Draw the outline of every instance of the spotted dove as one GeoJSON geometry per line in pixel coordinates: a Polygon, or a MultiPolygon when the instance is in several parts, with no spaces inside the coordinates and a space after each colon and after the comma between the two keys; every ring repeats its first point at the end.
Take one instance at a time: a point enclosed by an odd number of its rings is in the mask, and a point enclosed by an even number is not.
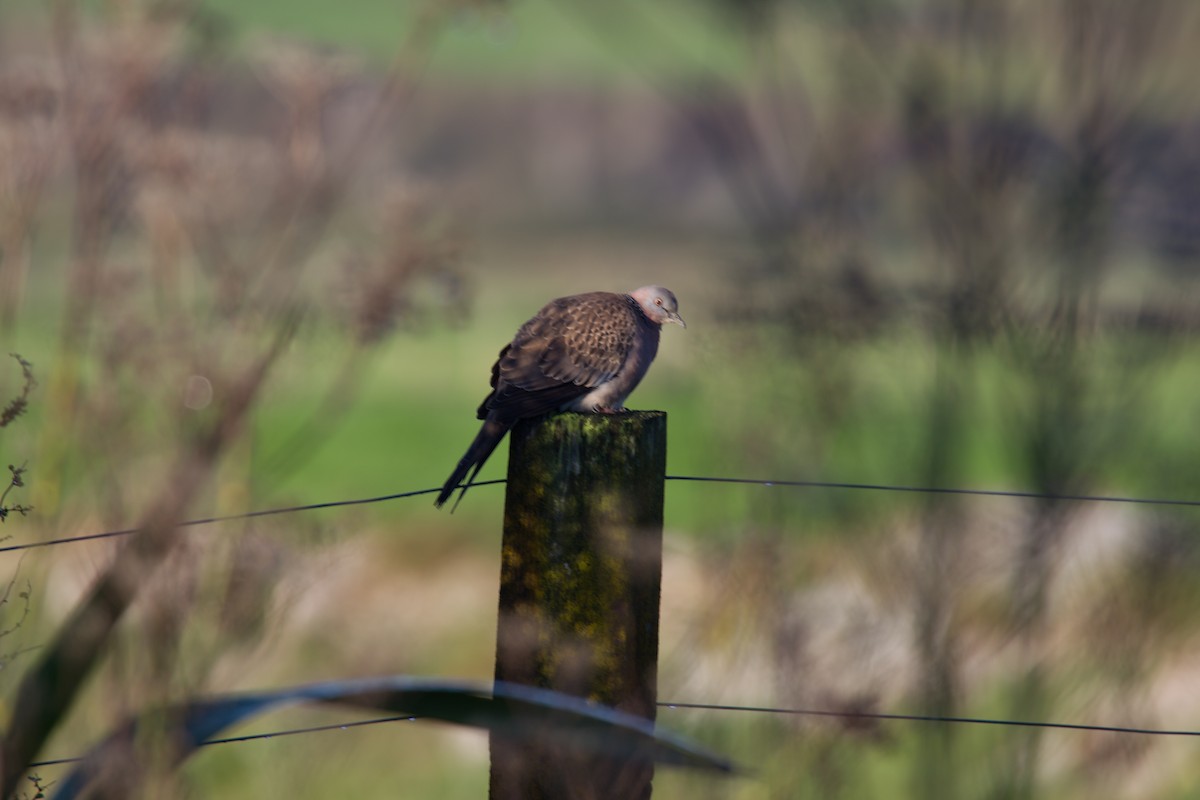
{"type": "Polygon", "coordinates": [[[459,500],[503,437],[519,420],[562,410],[609,414],[623,410],[623,403],[644,376],[657,352],[661,326],[669,321],[687,327],[678,313],[675,295],[664,287],[646,286],[627,294],[592,292],[553,300],[522,326],[510,344],[503,347],[492,369],[491,391],[476,413],[485,423],[443,487],[434,505],[441,507],[474,466],[470,480],[462,488],[459,500]]]}

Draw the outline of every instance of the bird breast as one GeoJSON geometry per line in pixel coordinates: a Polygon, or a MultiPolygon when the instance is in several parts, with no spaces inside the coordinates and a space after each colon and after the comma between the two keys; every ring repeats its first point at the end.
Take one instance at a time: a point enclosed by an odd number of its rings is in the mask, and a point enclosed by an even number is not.
{"type": "Polygon", "coordinates": [[[562,409],[589,413],[593,413],[600,409],[623,410],[624,402],[644,377],[656,355],[659,342],[660,326],[643,319],[638,321],[642,328],[640,335],[635,338],[635,343],[617,373],[609,380],[597,386],[590,392],[564,405],[562,409]]]}

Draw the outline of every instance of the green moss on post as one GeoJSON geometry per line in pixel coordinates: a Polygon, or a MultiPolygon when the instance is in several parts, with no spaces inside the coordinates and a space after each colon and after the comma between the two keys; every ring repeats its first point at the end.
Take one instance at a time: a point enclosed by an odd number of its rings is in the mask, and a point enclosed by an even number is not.
{"type": "MultiPolygon", "coordinates": [[[[558,690],[587,698],[653,720],[655,711],[667,416],[662,412],[629,412],[613,415],[562,414],[519,423],[511,433],[503,544],[495,679],[558,690]]],[[[563,751],[553,743],[518,744],[492,739],[491,797],[495,800],[570,797],[649,798],[652,766],[622,764],[563,751]]]]}

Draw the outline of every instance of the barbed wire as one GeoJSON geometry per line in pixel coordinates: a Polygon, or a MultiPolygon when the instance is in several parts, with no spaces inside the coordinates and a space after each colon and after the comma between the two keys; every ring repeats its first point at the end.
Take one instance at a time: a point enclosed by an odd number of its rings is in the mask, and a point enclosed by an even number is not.
{"type": "MultiPolygon", "coordinates": [[[[1200,500],[1100,495],[1046,493],[1029,491],[920,486],[809,480],[790,480],[703,476],[666,475],[664,479],[670,481],[754,485],[758,486],[881,491],[892,492],[980,496],[1072,502],[1097,502],[1185,507],[1200,507],[1200,500]]],[[[236,514],[208,517],[181,522],[177,527],[193,527],[300,512],[370,504],[437,493],[442,487],[430,488],[364,498],[342,500],[258,510],[236,514]]],[[[65,544],[127,536],[138,532],[138,527],[12,545],[0,546],[0,554],[65,544]]],[[[483,486],[505,484],[505,478],[474,482],[470,486],[483,486]]]]}
{"type": "MultiPolygon", "coordinates": [[[[1000,726],[1138,735],[1200,737],[1200,730],[1178,729],[1163,729],[1125,726],[950,716],[850,711],[697,703],[673,701],[661,701],[656,704],[658,708],[668,710],[699,710],[869,720],[1000,726]]],[[[368,719],[272,731],[208,740],[199,746],[243,743],[282,737],[371,726],[385,723],[420,720],[417,715],[398,715],[368,719]]],[[[66,765],[83,761],[83,755],[37,761],[30,764],[29,769],[66,765]]]]}

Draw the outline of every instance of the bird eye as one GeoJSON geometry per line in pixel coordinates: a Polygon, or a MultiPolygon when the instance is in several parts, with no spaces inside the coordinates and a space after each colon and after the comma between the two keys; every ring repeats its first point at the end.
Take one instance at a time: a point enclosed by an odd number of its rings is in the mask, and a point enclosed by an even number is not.
{"type": "Polygon", "coordinates": [[[656,298],[655,300],[655,304],[659,306],[662,306],[663,302],[664,301],[660,298],[656,298]]]}

